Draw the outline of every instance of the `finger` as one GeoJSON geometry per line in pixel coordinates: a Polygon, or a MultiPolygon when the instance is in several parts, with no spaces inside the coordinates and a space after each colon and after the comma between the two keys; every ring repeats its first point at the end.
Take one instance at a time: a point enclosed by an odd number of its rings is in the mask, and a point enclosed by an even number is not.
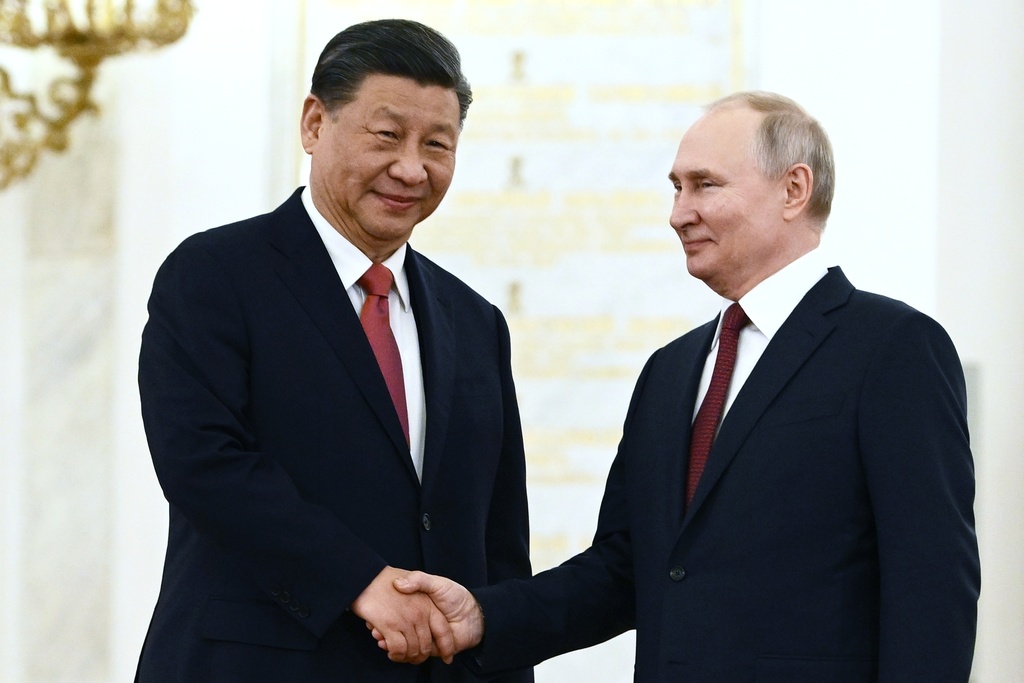
{"type": "Polygon", "coordinates": [[[376,629],[374,629],[371,634],[377,642],[377,646],[383,650],[387,650],[387,640],[384,639],[384,634],[376,629]]]}
{"type": "MultiPolygon", "coordinates": [[[[416,651],[408,658],[415,663],[420,663],[426,660],[430,655],[433,644],[433,639],[430,625],[426,620],[418,619],[413,625],[416,651]]],[[[426,615],[429,619],[430,614],[435,610],[431,604],[429,610],[426,615]]]]}
{"type": "Polygon", "coordinates": [[[411,594],[426,590],[429,583],[429,575],[419,571],[412,571],[406,576],[396,578],[393,582],[394,587],[400,592],[406,594],[411,594]]]}
{"type": "Polygon", "coordinates": [[[434,646],[434,650],[432,654],[439,657],[447,664],[451,664],[455,653],[455,640],[453,631],[450,624],[441,612],[435,608],[431,610],[429,621],[430,630],[432,635],[434,646]]]}
{"type": "Polygon", "coordinates": [[[398,631],[387,635],[384,639],[389,659],[399,662],[406,661],[406,657],[409,650],[407,640],[404,633],[398,631]]]}
{"type": "MultiPolygon", "coordinates": [[[[413,653],[412,649],[407,649],[400,654],[388,648],[388,657],[391,661],[399,663],[419,664],[423,662],[429,657],[429,653],[413,653]]],[[[413,642],[407,638],[406,642],[408,643],[413,642]]]]}
{"type": "Polygon", "coordinates": [[[377,642],[378,647],[385,650],[388,650],[388,646],[383,634],[376,628],[368,622],[366,622],[367,628],[371,630],[371,635],[377,642]]]}

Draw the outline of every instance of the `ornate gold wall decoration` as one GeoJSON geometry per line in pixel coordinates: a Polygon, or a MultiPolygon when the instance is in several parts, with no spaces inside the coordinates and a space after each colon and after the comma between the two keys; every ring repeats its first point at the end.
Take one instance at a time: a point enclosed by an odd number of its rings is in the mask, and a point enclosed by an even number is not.
{"type": "Polygon", "coordinates": [[[96,112],[97,108],[90,95],[99,65],[105,58],[137,50],[160,47],[177,41],[186,31],[195,9],[189,0],[152,0],[148,3],[127,0],[0,0],[0,43],[30,49],[49,47],[74,64],[76,76],[55,78],[45,90],[49,101],[41,107],[36,95],[15,92],[8,72],[0,66],[0,190],[31,172],[43,150],[63,151],[68,146],[68,128],[83,112],[96,112]]]}

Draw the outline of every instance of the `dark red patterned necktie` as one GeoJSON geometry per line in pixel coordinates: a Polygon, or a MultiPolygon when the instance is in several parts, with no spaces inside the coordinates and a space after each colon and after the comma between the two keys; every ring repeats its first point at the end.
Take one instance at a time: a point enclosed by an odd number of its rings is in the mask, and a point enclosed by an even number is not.
{"type": "Polygon", "coordinates": [[[689,505],[705,467],[710,450],[718,428],[735,362],[740,330],[750,321],[738,303],[734,303],[726,310],[719,339],[717,356],[709,387],[692,426],[688,469],[686,487],[686,504],[689,505]]]}
{"type": "Polygon", "coordinates": [[[399,349],[390,325],[388,296],[393,282],[393,275],[387,267],[379,263],[374,263],[356,283],[366,291],[367,296],[360,314],[360,320],[381,370],[401,424],[407,443],[409,440],[409,428],[403,369],[399,349]]]}

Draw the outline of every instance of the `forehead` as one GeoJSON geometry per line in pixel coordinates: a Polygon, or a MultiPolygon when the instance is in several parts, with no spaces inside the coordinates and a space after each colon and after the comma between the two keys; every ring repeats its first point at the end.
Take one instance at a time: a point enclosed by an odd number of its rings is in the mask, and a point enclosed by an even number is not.
{"type": "Polygon", "coordinates": [[[737,169],[747,166],[752,166],[754,162],[752,153],[754,136],[762,118],[761,114],[745,106],[730,105],[707,113],[693,124],[684,135],[679,146],[673,169],[675,175],[682,177],[699,168],[720,170],[737,169]]]}
{"type": "Polygon", "coordinates": [[[436,85],[423,85],[411,78],[384,74],[370,74],[363,79],[349,105],[342,105],[342,109],[354,103],[371,115],[420,115],[443,121],[457,126],[460,114],[458,97],[454,89],[436,85]]]}

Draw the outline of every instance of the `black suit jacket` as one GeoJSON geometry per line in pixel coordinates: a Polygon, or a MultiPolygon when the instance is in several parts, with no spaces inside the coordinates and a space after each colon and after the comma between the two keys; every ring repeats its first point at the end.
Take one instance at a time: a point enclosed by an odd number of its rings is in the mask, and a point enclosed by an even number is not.
{"type": "MultiPolygon", "coordinates": [[[[410,248],[405,265],[420,339],[427,419],[422,486],[416,477],[406,442],[373,353],[325,248],[296,193],[275,212],[189,237],[168,258],[156,276],[141,350],[139,380],[145,426],[157,475],[170,505],[170,532],[160,595],[140,661],[138,680],[145,682],[415,681],[418,668],[389,662],[363,623],[346,609],[385,565],[440,573],[474,585],[530,575],[523,441],[510,366],[509,334],[500,312],[460,281],[410,248]]],[[[477,681],[466,669],[430,662],[434,681],[477,681]]],[[[524,670],[501,680],[530,682],[533,673],[524,670]]]]}
{"type": "Polygon", "coordinates": [[[839,269],[833,269],[803,299],[768,346],[727,413],[689,510],[683,503],[689,433],[698,383],[716,326],[711,321],[654,353],[639,378],[610,473],[592,548],[534,579],[476,590],[485,613],[487,634],[476,661],[488,670],[537,661],[570,649],[588,646],[634,626],[637,631],[636,680],[645,682],[908,683],[966,682],[971,668],[980,578],[973,514],[973,465],[968,441],[965,388],[960,362],[949,338],[935,321],[897,301],[855,290],[839,269]]]}

